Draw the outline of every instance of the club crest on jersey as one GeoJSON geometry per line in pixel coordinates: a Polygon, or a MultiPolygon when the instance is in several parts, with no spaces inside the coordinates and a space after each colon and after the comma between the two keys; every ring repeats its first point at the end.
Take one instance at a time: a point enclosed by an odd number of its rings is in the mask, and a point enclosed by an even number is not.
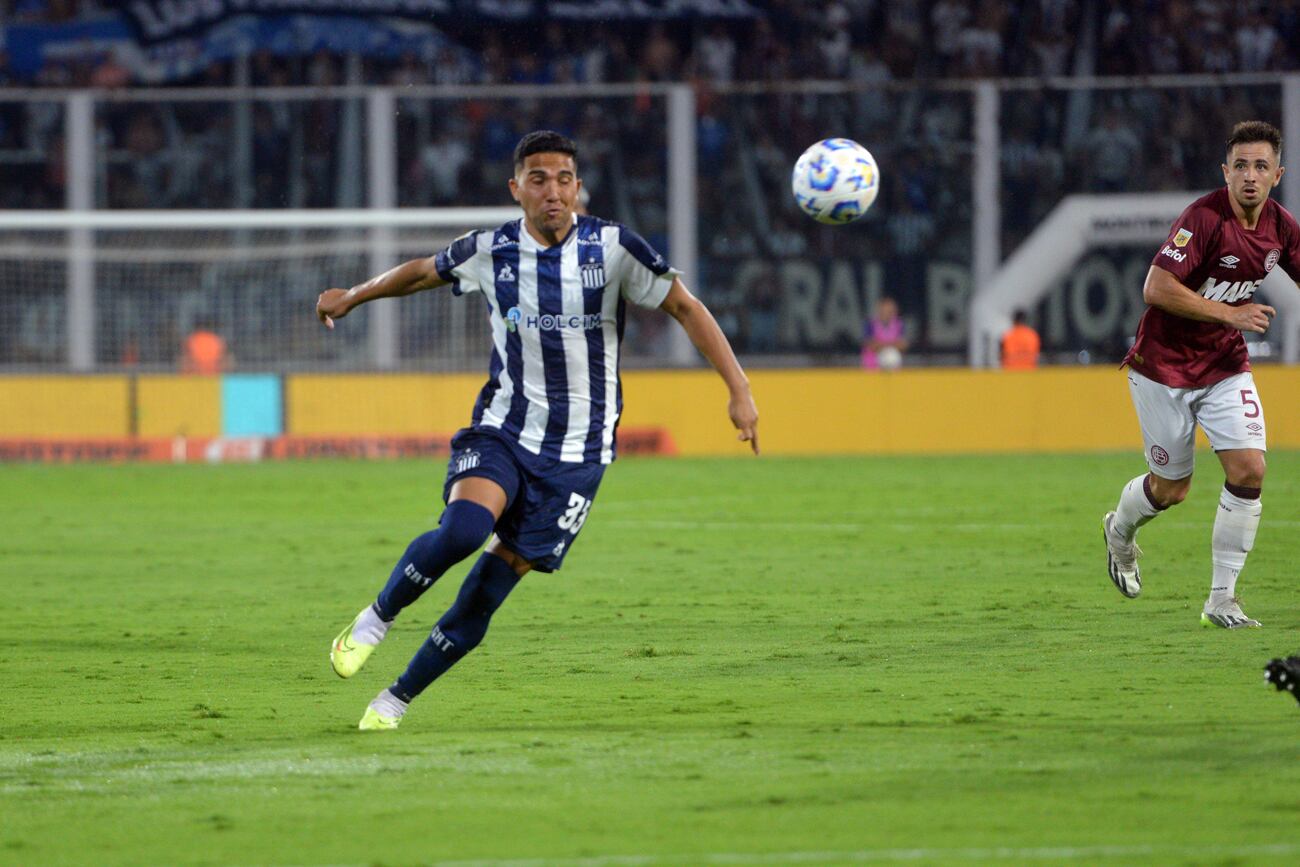
{"type": "Polygon", "coordinates": [[[1186,246],[1193,236],[1193,233],[1183,228],[1179,228],[1179,229],[1173,238],[1173,243],[1175,246],[1180,248],[1186,246]]]}
{"type": "Polygon", "coordinates": [[[459,474],[478,467],[480,462],[480,453],[473,450],[466,450],[455,457],[455,473],[459,474]]]}
{"type": "Polygon", "coordinates": [[[1267,255],[1264,262],[1264,269],[1266,273],[1270,272],[1280,259],[1280,250],[1275,248],[1271,250],[1267,255]]]}
{"type": "Polygon", "coordinates": [[[584,289],[598,289],[604,286],[605,282],[605,274],[602,262],[595,262],[591,263],[580,265],[581,284],[584,289]]]}
{"type": "Polygon", "coordinates": [[[501,283],[508,283],[513,282],[517,279],[515,273],[508,262],[503,263],[496,276],[496,282],[501,283]]]}

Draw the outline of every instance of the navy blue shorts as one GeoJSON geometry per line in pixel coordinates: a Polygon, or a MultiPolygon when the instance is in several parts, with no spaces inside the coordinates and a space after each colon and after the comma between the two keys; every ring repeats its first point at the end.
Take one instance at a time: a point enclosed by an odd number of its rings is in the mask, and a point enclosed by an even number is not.
{"type": "Polygon", "coordinates": [[[494,530],[504,544],[542,573],[558,570],[586,520],[605,469],[604,464],[559,462],[531,455],[491,430],[464,428],[451,439],[451,451],[442,499],[447,502],[454,483],[463,478],[476,477],[489,479],[500,485],[507,494],[507,505],[494,530]]]}

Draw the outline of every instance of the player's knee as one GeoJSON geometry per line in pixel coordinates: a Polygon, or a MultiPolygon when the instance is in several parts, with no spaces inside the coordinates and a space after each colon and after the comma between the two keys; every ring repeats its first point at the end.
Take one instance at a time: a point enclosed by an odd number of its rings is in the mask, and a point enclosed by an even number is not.
{"type": "Polygon", "coordinates": [[[532,569],[530,562],[516,553],[497,537],[491,541],[486,550],[488,554],[495,556],[505,562],[515,574],[521,577],[532,569]]]}
{"type": "Polygon", "coordinates": [[[1263,452],[1246,456],[1238,457],[1228,469],[1226,473],[1226,481],[1235,487],[1261,489],[1265,473],[1266,464],[1263,452]]]}
{"type": "Polygon", "coordinates": [[[481,548],[492,534],[495,523],[495,517],[487,508],[469,500],[458,500],[449,504],[441,516],[439,529],[440,543],[447,551],[458,559],[468,556],[481,548]]]}

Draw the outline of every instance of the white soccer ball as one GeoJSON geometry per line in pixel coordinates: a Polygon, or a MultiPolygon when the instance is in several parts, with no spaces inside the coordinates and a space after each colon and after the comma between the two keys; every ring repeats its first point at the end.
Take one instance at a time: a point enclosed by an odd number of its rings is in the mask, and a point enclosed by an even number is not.
{"type": "Polygon", "coordinates": [[[901,367],[903,360],[902,352],[898,348],[891,346],[887,346],[880,349],[877,353],[877,364],[881,370],[895,370],[901,367]]]}
{"type": "Polygon", "coordinates": [[[793,169],[792,186],[794,197],[800,209],[819,222],[836,225],[850,222],[864,215],[876,199],[879,188],[879,172],[875,159],[866,148],[854,141],[844,138],[830,138],[815,143],[800,156],[793,169]]]}

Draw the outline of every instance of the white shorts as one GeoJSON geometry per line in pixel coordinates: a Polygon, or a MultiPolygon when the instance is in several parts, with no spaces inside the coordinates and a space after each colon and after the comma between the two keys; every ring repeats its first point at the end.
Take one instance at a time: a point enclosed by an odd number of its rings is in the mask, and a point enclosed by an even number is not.
{"type": "Polygon", "coordinates": [[[1149,466],[1152,473],[1164,479],[1182,479],[1192,475],[1194,461],[1195,427],[1199,425],[1215,451],[1242,449],[1266,450],[1265,420],[1251,372],[1243,372],[1204,388],[1173,388],[1149,379],[1130,369],[1128,373],[1131,394],[1138,416],[1149,466]]]}

